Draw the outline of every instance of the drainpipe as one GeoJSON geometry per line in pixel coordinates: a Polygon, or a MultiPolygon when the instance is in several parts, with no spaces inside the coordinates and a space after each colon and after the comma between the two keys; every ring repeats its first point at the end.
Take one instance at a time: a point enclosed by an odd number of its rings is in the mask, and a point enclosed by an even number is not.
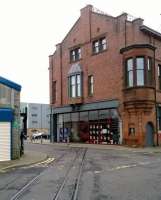
{"type": "Polygon", "coordinates": [[[91,43],[91,36],[92,38],[91,29],[91,19],[92,11],[90,9],[89,14],[89,31],[90,41],[91,43]]]}
{"type": "Polygon", "coordinates": [[[61,106],[63,102],[62,103],[63,90],[62,92],[63,87],[63,85],[62,87],[63,84],[62,80],[63,82],[62,73],[62,46],[60,43],[60,68],[61,82],[61,106]]]}
{"type": "Polygon", "coordinates": [[[127,29],[126,24],[127,20],[125,18],[125,48],[127,45],[127,29]]]}
{"type": "Polygon", "coordinates": [[[54,136],[53,133],[54,135],[53,130],[53,117],[52,110],[52,106],[50,106],[50,142],[54,143],[52,142],[54,142],[54,138],[53,140],[54,136]]]}
{"type": "Polygon", "coordinates": [[[52,57],[52,61],[50,60],[50,68],[48,69],[52,71],[48,71],[50,72],[49,77],[50,79],[51,77],[51,85],[49,85],[50,89],[50,131],[49,129],[50,135],[50,142],[53,142],[53,137],[54,139],[53,133],[54,135],[53,130],[53,119],[52,121],[53,117],[52,111],[53,105],[53,100],[52,102],[53,96],[53,89],[52,84],[53,86],[52,82],[53,83],[53,54],[51,58],[50,59],[51,59],[52,57]],[[52,62],[52,65],[51,63],[52,62]]]}

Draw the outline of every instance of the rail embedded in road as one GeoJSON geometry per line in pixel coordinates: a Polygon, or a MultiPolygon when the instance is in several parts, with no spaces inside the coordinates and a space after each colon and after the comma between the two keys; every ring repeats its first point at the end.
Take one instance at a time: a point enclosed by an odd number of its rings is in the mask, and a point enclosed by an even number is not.
{"type": "MultiPolygon", "coordinates": [[[[76,200],[78,194],[80,181],[85,159],[87,148],[74,148],[70,149],[75,153],[75,155],[73,159],[71,159],[70,163],[67,169],[66,170],[64,177],[61,183],[59,184],[58,182],[57,186],[58,190],[54,193],[53,194],[53,199],[51,196],[51,199],[56,200],[58,200],[65,195],[70,196],[69,199],[74,200],[76,200]],[[69,195],[68,190],[64,190],[68,187],[68,180],[72,178],[73,179],[74,179],[74,184],[72,184],[72,193],[70,194],[69,195]],[[73,178],[73,172],[75,175],[73,178]]],[[[22,200],[27,190],[28,190],[34,185],[39,182],[41,176],[45,175],[45,170],[31,180],[22,188],[9,200],[17,200],[22,198],[22,200]]],[[[61,161],[65,159],[65,156],[70,152],[66,152],[56,159],[55,159],[53,163],[50,163],[48,167],[53,165],[54,166],[57,162],[58,166],[61,162],[61,161]]]]}

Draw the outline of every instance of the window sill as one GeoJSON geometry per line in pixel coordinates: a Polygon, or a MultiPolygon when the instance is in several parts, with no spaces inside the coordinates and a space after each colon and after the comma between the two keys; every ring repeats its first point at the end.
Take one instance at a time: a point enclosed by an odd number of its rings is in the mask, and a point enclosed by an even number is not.
{"type": "Polygon", "coordinates": [[[136,139],[136,135],[134,134],[128,134],[128,137],[132,139],[136,139]]]}
{"type": "Polygon", "coordinates": [[[98,55],[107,51],[107,49],[100,51],[97,53],[92,52],[91,56],[92,55],[93,56],[98,55]]]}
{"type": "Polygon", "coordinates": [[[82,58],[79,59],[74,61],[70,61],[69,64],[73,64],[78,62],[82,60],[82,58]]]}
{"type": "Polygon", "coordinates": [[[83,97],[71,97],[68,99],[68,103],[71,104],[82,104],[83,102],[83,97]]]}
{"type": "Polygon", "coordinates": [[[78,96],[74,97],[69,97],[69,99],[79,99],[83,97],[81,96],[78,96]]]}
{"type": "MultiPolygon", "coordinates": [[[[144,85],[145,86],[140,86],[128,87],[124,88],[123,91],[127,90],[131,90],[135,89],[144,88],[151,89],[155,89],[155,87],[154,86],[150,86],[144,85]]],[[[161,90],[160,91],[161,93],[161,90]]]]}
{"type": "Polygon", "coordinates": [[[95,95],[92,94],[87,96],[89,97],[87,98],[91,98],[95,95]]]}

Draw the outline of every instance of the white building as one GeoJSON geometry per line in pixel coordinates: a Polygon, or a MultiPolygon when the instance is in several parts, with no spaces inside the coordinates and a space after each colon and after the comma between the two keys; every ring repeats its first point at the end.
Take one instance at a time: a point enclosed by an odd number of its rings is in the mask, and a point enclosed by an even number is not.
{"type": "Polygon", "coordinates": [[[41,131],[47,133],[49,133],[50,123],[50,106],[48,104],[30,103],[21,103],[21,113],[25,112],[25,108],[27,108],[27,127],[28,135],[32,134],[35,131],[41,131]]]}

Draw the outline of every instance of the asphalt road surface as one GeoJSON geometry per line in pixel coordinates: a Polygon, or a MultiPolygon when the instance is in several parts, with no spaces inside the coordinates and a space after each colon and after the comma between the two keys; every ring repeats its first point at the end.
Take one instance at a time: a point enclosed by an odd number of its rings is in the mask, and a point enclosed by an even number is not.
{"type": "Polygon", "coordinates": [[[74,148],[66,146],[31,144],[26,144],[25,148],[31,150],[40,151],[48,154],[50,158],[50,162],[46,162],[38,164],[11,170],[0,175],[0,200],[14,200],[18,199],[27,200],[161,200],[161,153],[150,153],[136,152],[132,150],[106,149],[78,148],[74,148]],[[52,159],[54,156],[55,160],[52,159]]]}

